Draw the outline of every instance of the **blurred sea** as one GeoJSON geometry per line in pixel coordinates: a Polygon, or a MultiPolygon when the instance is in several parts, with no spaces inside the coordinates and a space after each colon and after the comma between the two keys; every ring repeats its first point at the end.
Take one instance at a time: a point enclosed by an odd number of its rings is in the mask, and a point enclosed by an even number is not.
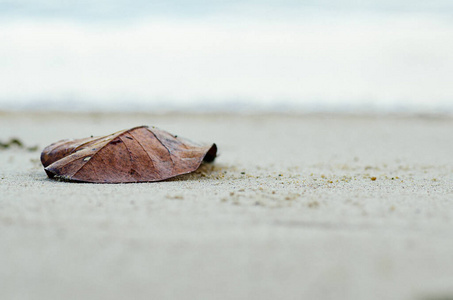
{"type": "Polygon", "coordinates": [[[186,0],[157,1],[131,0],[76,1],[36,0],[0,0],[0,110],[131,111],[379,111],[453,112],[453,0],[370,0],[358,1],[270,0],[266,1],[244,0],[216,1],[186,0]]]}

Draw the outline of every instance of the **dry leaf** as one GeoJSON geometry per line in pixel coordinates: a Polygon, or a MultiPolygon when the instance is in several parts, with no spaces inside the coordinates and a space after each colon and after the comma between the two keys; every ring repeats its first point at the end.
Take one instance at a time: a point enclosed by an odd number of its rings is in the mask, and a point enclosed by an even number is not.
{"type": "Polygon", "coordinates": [[[73,140],[63,140],[50,145],[44,149],[41,155],[41,161],[49,178],[56,176],[71,181],[99,183],[118,183],[159,181],[195,171],[200,165],[202,161],[211,162],[215,159],[217,150],[216,145],[202,146],[188,140],[172,135],[165,131],[152,127],[143,126],[125,130],[102,137],[95,137],[73,140]]]}

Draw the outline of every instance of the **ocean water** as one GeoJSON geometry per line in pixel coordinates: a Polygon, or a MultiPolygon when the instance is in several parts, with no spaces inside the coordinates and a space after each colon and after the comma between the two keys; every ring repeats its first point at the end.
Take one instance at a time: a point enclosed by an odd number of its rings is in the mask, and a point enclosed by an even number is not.
{"type": "Polygon", "coordinates": [[[453,1],[440,0],[428,1],[384,0],[352,1],[348,0],[330,1],[253,1],[202,1],[198,0],[148,1],[139,0],[89,1],[9,0],[0,2],[0,110],[157,111],[213,110],[284,111],[302,110],[323,111],[416,111],[453,112],[453,1]]]}

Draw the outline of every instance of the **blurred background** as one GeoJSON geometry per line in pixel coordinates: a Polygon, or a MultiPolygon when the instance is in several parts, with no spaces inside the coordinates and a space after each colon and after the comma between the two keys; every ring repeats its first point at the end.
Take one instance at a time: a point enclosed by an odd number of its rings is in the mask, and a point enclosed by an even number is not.
{"type": "Polygon", "coordinates": [[[399,111],[453,112],[453,0],[335,0],[270,0],[266,1],[246,0],[169,0],[165,1],[145,0],[60,1],[54,0],[0,0],[0,110],[135,111],[295,111],[399,111]]]}

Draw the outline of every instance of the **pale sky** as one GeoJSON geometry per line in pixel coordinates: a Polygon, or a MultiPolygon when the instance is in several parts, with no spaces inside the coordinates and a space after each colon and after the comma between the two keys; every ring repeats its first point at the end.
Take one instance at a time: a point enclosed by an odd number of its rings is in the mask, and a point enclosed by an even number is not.
{"type": "MultiPolygon", "coordinates": [[[[66,15],[57,2],[42,1],[41,10],[60,11],[51,17],[38,13],[25,16],[24,9],[11,8],[10,17],[0,21],[0,105],[6,107],[44,102],[75,101],[103,104],[126,102],[156,103],[162,102],[188,106],[205,102],[213,104],[231,101],[268,105],[279,102],[291,105],[367,105],[379,107],[398,107],[402,106],[433,107],[453,106],[453,23],[447,9],[441,14],[426,8],[424,12],[410,10],[388,12],[382,9],[361,11],[347,9],[349,1],[343,1],[343,9],[303,10],[267,10],[260,7],[252,10],[254,1],[250,1],[247,13],[213,12],[203,16],[192,17],[158,14],[126,20],[88,21],[80,16],[75,18],[66,15]]],[[[23,0],[24,7],[33,7],[23,0]]],[[[99,7],[108,3],[96,2],[99,7]]],[[[437,5],[448,5],[439,0],[437,5]]],[[[367,3],[372,8],[373,0],[367,3]]]]}

